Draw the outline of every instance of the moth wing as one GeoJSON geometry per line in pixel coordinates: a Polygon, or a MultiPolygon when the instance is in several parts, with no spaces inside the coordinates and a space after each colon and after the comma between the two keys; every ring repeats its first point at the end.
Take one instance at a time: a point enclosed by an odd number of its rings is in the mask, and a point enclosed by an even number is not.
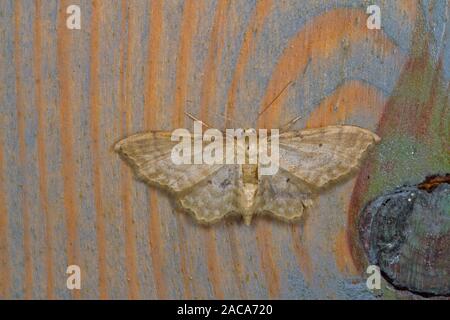
{"type": "Polygon", "coordinates": [[[240,165],[225,165],[211,175],[206,179],[197,184],[187,192],[179,195],[178,200],[181,207],[188,210],[194,217],[197,221],[208,224],[216,222],[228,214],[233,213],[238,213],[240,210],[238,202],[238,197],[241,191],[239,181],[242,171],[240,165]]]}
{"type": "Polygon", "coordinates": [[[279,156],[280,170],[285,170],[310,186],[315,189],[320,189],[348,175],[358,168],[366,152],[376,143],[381,139],[375,134],[367,130],[354,126],[329,126],[321,128],[287,132],[279,135],[279,156]]]}
{"type": "Polygon", "coordinates": [[[300,180],[287,171],[279,167],[279,171],[275,174],[271,176],[260,176],[259,181],[258,192],[255,199],[255,210],[257,214],[269,214],[279,219],[287,221],[292,221],[300,218],[306,213],[307,209],[313,205],[313,195],[307,186],[300,180]]]}
{"type": "Polygon", "coordinates": [[[188,164],[175,164],[171,158],[172,148],[179,143],[176,141],[171,141],[171,132],[164,132],[152,131],[154,132],[142,133],[133,135],[118,142],[115,146],[115,151],[132,167],[135,174],[139,179],[149,184],[154,185],[167,190],[173,193],[185,192],[221,168],[224,165],[188,164]]]}

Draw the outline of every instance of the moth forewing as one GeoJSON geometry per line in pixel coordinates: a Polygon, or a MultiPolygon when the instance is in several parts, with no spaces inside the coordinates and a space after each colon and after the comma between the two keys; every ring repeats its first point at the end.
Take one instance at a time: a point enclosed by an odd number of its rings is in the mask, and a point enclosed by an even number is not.
{"type": "Polygon", "coordinates": [[[329,126],[320,128],[286,132],[280,135],[280,167],[288,171],[301,180],[318,190],[337,182],[349,175],[358,168],[364,157],[369,149],[381,139],[377,135],[367,130],[354,126],[329,126]]]}

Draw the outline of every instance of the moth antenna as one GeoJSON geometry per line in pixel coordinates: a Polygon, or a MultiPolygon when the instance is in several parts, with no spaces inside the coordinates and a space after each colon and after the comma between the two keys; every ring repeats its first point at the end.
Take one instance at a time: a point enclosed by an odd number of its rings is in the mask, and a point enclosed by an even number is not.
{"type": "MultiPolygon", "coordinates": [[[[213,128],[207,124],[194,116],[191,114],[187,112],[184,112],[186,115],[187,116],[193,120],[196,121],[200,122],[202,125],[208,128],[213,128]]],[[[231,136],[229,135],[225,132],[226,135],[231,137],[234,138],[234,136],[231,136]]]]}
{"type": "Polygon", "coordinates": [[[268,105],[264,107],[264,109],[260,112],[259,112],[257,117],[256,120],[265,112],[266,112],[269,107],[279,98],[282,94],[293,82],[294,81],[289,81],[285,86],[275,97],[268,105]]]}
{"type": "Polygon", "coordinates": [[[211,128],[211,126],[210,126],[201,120],[197,118],[191,114],[187,112],[184,112],[186,116],[187,116],[193,120],[194,121],[200,122],[202,125],[208,128],[211,128]]]}
{"type": "Polygon", "coordinates": [[[284,132],[286,131],[300,119],[302,118],[302,116],[299,116],[295,117],[295,118],[291,120],[280,128],[280,132],[284,132]]]}
{"type": "MultiPolygon", "coordinates": [[[[281,95],[287,88],[289,86],[294,82],[292,81],[291,81],[286,84],[286,85],[274,99],[259,113],[256,119],[257,120],[281,95]]],[[[304,76],[310,65],[312,59],[310,57],[303,71],[302,76],[304,76]]],[[[297,121],[298,119],[294,120],[297,121]]]]}
{"type": "Polygon", "coordinates": [[[217,113],[215,114],[218,115],[220,117],[221,117],[226,120],[232,121],[233,120],[228,117],[224,115],[217,113]]]}

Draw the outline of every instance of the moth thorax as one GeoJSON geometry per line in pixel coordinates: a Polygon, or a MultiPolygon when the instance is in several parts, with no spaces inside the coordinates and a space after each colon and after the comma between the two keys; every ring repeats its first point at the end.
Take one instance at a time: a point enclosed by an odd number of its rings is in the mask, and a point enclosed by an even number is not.
{"type": "Polygon", "coordinates": [[[253,164],[243,164],[242,167],[242,173],[243,181],[244,183],[248,183],[258,185],[258,166],[253,164]]]}
{"type": "Polygon", "coordinates": [[[243,210],[243,214],[244,220],[246,224],[250,224],[253,212],[253,207],[256,194],[258,190],[258,169],[257,165],[244,164],[242,167],[242,181],[243,191],[241,195],[241,206],[243,210]]]}

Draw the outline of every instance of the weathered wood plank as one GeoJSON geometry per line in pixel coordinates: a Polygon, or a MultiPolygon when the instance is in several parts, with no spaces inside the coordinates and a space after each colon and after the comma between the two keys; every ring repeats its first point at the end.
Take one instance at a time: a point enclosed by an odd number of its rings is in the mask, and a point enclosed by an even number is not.
{"type": "MultiPolygon", "coordinates": [[[[434,142],[425,148],[427,139],[419,140],[418,144],[444,160],[431,162],[429,156],[414,160],[418,176],[448,169],[441,151],[449,146],[435,136],[449,134],[445,126],[436,124],[439,116],[448,119],[448,83],[450,76],[448,2],[391,1],[382,3],[382,30],[367,30],[366,1],[240,1],[78,0],[82,13],[82,30],[70,30],[65,27],[69,0],[2,0],[0,7],[0,298],[150,298],[374,298],[365,285],[355,232],[355,216],[368,195],[376,195],[386,184],[371,185],[363,179],[369,175],[380,181],[389,181],[391,173],[365,166],[359,176],[327,192],[319,199],[312,212],[299,223],[292,225],[257,218],[250,228],[233,219],[212,227],[199,226],[186,214],[176,211],[168,195],[134,180],[130,171],[113,152],[112,145],[121,138],[136,132],[153,129],[168,130],[193,125],[183,114],[188,111],[218,128],[237,126],[277,127],[298,115],[303,115],[296,128],[315,127],[338,123],[355,124],[378,132],[389,142],[398,122],[410,124],[411,130],[395,131],[403,137],[423,133],[434,142]],[[432,120],[420,122],[412,114],[402,114],[398,102],[402,86],[420,72],[436,86],[419,83],[417,99],[427,100],[419,110],[424,118],[428,110],[433,110],[432,120]],[[70,292],[66,287],[66,266],[75,263],[82,268],[82,290],[70,292]],[[260,120],[255,117],[291,80],[292,84],[260,120]]],[[[383,152],[395,159],[400,148],[383,152]]],[[[400,172],[394,183],[406,182],[407,178],[400,172]]],[[[381,154],[374,154],[367,162],[380,161],[381,154]]]]}

